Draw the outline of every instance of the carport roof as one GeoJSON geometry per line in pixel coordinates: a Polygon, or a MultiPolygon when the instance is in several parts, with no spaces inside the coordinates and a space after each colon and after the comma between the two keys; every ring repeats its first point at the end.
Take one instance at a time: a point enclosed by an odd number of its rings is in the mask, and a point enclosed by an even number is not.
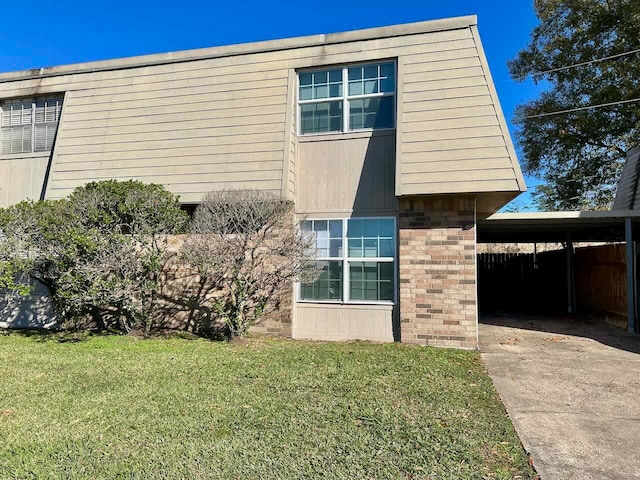
{"type": "Polygon", "coordinates": [[[625,241],[625,219],[630,218],[632,223],[640,228],[640,210],[615,210],[613,211],[572,211],[550,212],[496,213],[478,222],[478,243],[521,243],[564,242],[569,238],[573,241],[625,241]]]}

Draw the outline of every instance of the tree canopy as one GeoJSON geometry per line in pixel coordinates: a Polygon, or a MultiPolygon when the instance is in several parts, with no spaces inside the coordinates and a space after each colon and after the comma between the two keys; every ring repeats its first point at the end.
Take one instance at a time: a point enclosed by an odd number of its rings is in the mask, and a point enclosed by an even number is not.
{"type": "Polygon", "coordinates": [[[530,44],[508,63],[512,77],[520,81],[530,78],[546,87],[539,97],[516,107],[517,139],[524,155],[523,160],[524,171],[539,177],[546,182],[534,192],[534,199],[541,209],[601,209],[610,207],[627,149],[640,144],[640,50],[640,0],[534,0],[534,8],[541,23],[532,30],[530,44]],[[582,108],[604,104],[613,104],[597,108],[582,108]],[[576,109],[581,109],[563,113],[546,114],[576,109]]]}

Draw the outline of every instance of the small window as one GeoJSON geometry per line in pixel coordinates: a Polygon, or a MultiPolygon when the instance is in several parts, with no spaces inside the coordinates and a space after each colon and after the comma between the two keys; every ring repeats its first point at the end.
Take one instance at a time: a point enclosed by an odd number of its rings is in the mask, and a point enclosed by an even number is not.
{"type": "Polygon", "coordinates": [[[396,74],[395,62],[376,63],[348,66],[338,69],[331,69],[298,73],[299,89],[298,93],[300,124],[300,134],[306,134],[395,128],[395,106],[396,74]]]}
{"type": "Polygon", "coordinates": [[[300,286],[300,300],[308,301],[382,302],[386,303],[395,301],[396,284],[395,279],[395,218],[352,218],[336,220],[310,220],[302,223],[303,231],[312,236],[316,251],[321,274],[317,280],[311,283],[305,283],[300,286]]]}
{"type": "Polygon", "coordinates": [[[63,94],[42,97],[4,100],[0,102],[0,153],[5,154],[41,152],[51,151],[59,122],[62,106],[63,94]]]}

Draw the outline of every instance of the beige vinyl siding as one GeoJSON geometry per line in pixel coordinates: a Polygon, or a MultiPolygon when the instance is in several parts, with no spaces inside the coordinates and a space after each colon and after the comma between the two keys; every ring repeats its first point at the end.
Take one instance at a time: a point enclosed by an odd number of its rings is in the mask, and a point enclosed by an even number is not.
{"type": "Polygon", "coordinates": [[[298,185],[296,197],[296,208],[299,213],[329,212],[334,213],[346,212],[361,215],[397,211],[397,202],[394,192],[395,170],[395,131],[380,131],[372,133],[363,133],[324,135],[298,138],[298,185]]]}
{"type": "MultiPolygon", "coordinates": [[[[443,31],[284,50],[118,70],[72,74],[39,79],[0,83],[0,98],[36,90],[40,93],[66,91],[65,109],[59,129],[47,193],[47,198],[59,198],[69,194],[72,189],[89,181],[109,178],[138,180],[164,184],[186,202],[197,202],[207,191],[220,188],[252,188],[265,189],[291,198],[306,189],[313,173],[320,187],[304,194],[302,210],[396,210],[389,175],[394,176],[392,147],[387,146],[378,153],[368,155],[366,164],[384,165],[384,178],[373,181],[373,170],[362,171],[367,141],[357,140],[348,148],[346,143],[335,144],[343,165],[335,166],[341,173],[340,182],[332,182],[332,171],[320,170],[318,165],[333,166],[307,161],[303,169],[297,165],[307,154],[299,144],[296,133],[295,69],[314,66],[393,58],[405,54],[444,54],[453,48],[468,49],[473,45],[466,28],[443,31]],[[382,189],[383,194],[363,193],[365,183],[382,189]],[[296,178],[303,171],[306,178],[296,178]]],[[[319,145],[306,148],[321,151],[319,145]]]]}
{"type": "Polygon", "coordinates": [[[495,191],[524,191],[524,183],[483,51],[476,29],[468,28],[465,39],[450,43],[451,49],[443,52],[410,54],[403,56],[399,62],[400,74],[398,117],[398,176],[396,180],[396,195],[455,193],[475,193],[495,191]]]}
{"type": "MultiPolygon", "coordinates": [[[[59,198],[88,181],[105,178],[134,179],[165,184],[186,202],[197,202],[209,190],[221,188],[259,188],[299,200],[301,211],[345,211],[396,208],[391,193],[432,193],[433,184],[424,173],[445,171],[442,162],[436,169],[403,169],[404,164],[450,160],[451,169],[470,181],[482,180],[471,172],[482,170],[466,160],[488,160],[486,167],[502,175],[510,168],[497,160],[517,161],[505,141],[506,129],[496,111],[497,100],[471,19],[465,18],[322,36],[317,36],[85,64],[0,76],[0,99],[66,91],[64,111],[60,122],[46,198],[59,198]],[[341,140],[331,147],[299,141],[296,132],[297,107],[295,99],[296,69],[395,58],[399,64],[398,107],[398,167],[391,173],[398,176],[393,192],[389,193],[388,162],[394,148],[385,145],[381,153],[366,153],[382,166],[385,178],[363,182],[383,188],[379,198],[354,191],[354,186],[368,175],[360,154],[367,152],[362,139],[341,140]],[[314,165],[310,155],[334,155],[335,148],[344,165],[330,165],[324,159],[314,165]],[[336,183],[327,167],[337,167],[342,176],[336,183]]],[[[519,190],[517,163],[510,178],[519,190]]],[[[451,184],[455,191],[462,187],[451,184]]]]}
{"type": "Polygon", "coordinates": [[[27,199],[38,200],[40,197],[49,160],[50,152],[42,152],[40,153],[31,153],[17,154],[9,156],[6,155],[0,156],[0,209],[27,199]]]}
{"type": "Polygon", "coordinates": [[[354,305],[319,303],[296,303],[293,327],[293,338],[331,341],[364,340],[384,342],[393,342],[393,306],[369,305],[354,305]]]}

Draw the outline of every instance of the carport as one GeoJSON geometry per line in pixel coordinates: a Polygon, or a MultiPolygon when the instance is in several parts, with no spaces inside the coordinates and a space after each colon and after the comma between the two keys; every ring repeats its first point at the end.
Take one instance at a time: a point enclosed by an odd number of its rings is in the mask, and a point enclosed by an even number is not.
{"type": "Polygon", "coordinates": [[[525,243],[529,244],[550,243],[561,243],[564,247],[564,254],[561,260],[562,266],[567,313],[575,314],[577,309],[576,300],[576,279],[574,242],[614,242],[623,243],[625,247],[624,253],[626,273],[626,305],[627,327],[629,332],[639,333],[639,316],[640,292],[638,288],[638,278],[640,274],[637,267],[637,258],[640,251],[640,210],[614,210],[610,211],[499,213],[478,222],[477,231],[477,243],[525,243]]]}

